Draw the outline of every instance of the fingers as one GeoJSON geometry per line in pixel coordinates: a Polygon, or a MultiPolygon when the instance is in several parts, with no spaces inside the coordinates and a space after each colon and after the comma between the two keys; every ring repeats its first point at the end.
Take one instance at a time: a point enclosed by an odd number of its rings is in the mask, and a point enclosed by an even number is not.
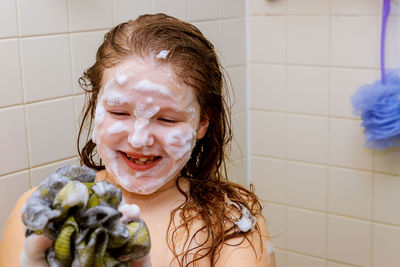
{"type": "Polygon", "coordinates": [[[53,243],[53,241],[44,235],[33,234],[24,239],[24,247],[20,256],[20,261],[21,267],[29,266],[30,267],[47,267],[48,265],[46,259],[46,252],[48,248],[50,248],[53,243]]]}
{"type": "Polygon", "coordinates": [[[152,267],[151,258],[149,253],[148,255],[139,259],[132,260],[129,264],[130,267],[152,267]]]}
{"type": "Polygon", "coordinates": [[[126,224],[127,223],[140,218],[140,209],[137,205],[133,204],[123,204],[119,206],[118,209],[122,214],[123,216],[120,218],[121,222],[126,224]]]}

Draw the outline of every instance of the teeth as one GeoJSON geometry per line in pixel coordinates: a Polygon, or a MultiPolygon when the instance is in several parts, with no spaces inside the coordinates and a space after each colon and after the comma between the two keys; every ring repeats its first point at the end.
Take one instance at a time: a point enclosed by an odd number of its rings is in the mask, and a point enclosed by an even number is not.
{"type": "Polygon", "coordinates": [[[145,158],[133,158],[126,154],[124,155],[131,161],[137,164],[144,165],[144,164],[148,164],[152,163],[155,159],[157,157],[145,158]]]}

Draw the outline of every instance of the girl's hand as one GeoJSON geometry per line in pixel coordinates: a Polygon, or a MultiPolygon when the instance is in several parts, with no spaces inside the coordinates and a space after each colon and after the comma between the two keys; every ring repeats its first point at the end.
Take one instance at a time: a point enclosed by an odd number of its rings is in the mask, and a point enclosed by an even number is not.
{"type": "MultiPolygon", "coordinates": [[[[124,204],[126,203],[119,205],[118,209],[122,214],[123,216],[119,219],[124,223],[126,223],[130,221],[135,220],[140,218],[140,209],[137,205],[133,204],[124,204]]],[[[147,256],[137,259],[131,261],[129,265],[131,267],[152,267],[151,259],[149,253],[147,256]]]]}
{"type": "Polygon", "coordinates": [[[142,258],[131,261],[129,265],[131,267],[152,267],[151,258],[149,253],[148,255],[142,258]]]}
{"type": "Polygon", "coordinates": [[[24,242],[24,246],[22,251],[20,255],[20,267],[47,267],[49,266],[46,259],[46,251],[53,245],[53,241],[44,235],[31,234],[31,235],[25,238],[24,242]]]}

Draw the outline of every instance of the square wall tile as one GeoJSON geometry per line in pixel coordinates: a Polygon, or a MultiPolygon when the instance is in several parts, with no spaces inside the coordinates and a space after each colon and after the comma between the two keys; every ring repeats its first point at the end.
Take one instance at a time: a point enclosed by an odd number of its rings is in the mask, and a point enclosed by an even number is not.
{"type": "Polygon", "coordinates": [[[286,172],[286,166],[285,161],[282,160],[263,158],[253,156],[251,159],[251,181],[255,186],[257,195],[264,201],[270,201],[280,203],[286,203],[285,198],[286,172]]]}
{"type": "Polygon", "coordinates": [[[327,163],[328,159],[328,119],[324,118],[307,116],[289,115],[288,118],[288,129],[287,133],[288,151],[287,157],[291,159],[321,163],[327,163]]]}
{"type": "Polygon", "coordinates": [[[286,251],[284,250],[276,249],[275,258],[276,262],[276,266],[283,267],[287,267],[286,264],[286,251]]]}
{"type": "Polygon", "coordinates": [[[201,20],[215,19],[218,18],[218,5],[217,1],[213,0],[205,0],[201,1],[193,0],[189,0],[187,1],[188,9],[188,18],[190,21],[201,20]]]}
{"type": "Polygon", "coordinates": [[[116,25],[127,21],[136,19],[139,15],[153,13],[152,2],[153,1],[131,0],[114,0],[114,25],[116,25]]]}
{"type": "Polygon", "coordinates": [[[29,171],[31,172],[32,187],[39,185],[42,180],[43,180],[49,175],[53,173],[59,168],[64,166],[75,165],[79,165],[79,160],[76,158],[73,158],[61,161],[60,161],[53,163],[47,164],[39,167],[33,168],[29,171]]]}
{"type": "MultiPolygon", "coordinates": [[[[400,26],[400,19],[398,16],[396,17],[391,16],[393,17],[389,17],[387,24],[386,40],[385,45],[386,49],[385,53],[385,65],[386,69],[389,68],[398,69],[399,67],[400,55],[399,49],[398,49],[400,45],[400,37],[398,33],[398,30],[400,26]]],[[[400,6],[400,3],[397,5],[400,6]]]]}
{"type": "MultiPolygon", "coordinates": [[[[391,2],[391,13],[389,13],[393,16],[394,15],[400,15],[400,3],[396,0],[392,1],[391,2]]],[[[383,0],[378,0],[378,5],[381,6],[382,6],[383,2],[383,0]]]]}
{"type": "Polygon", "coordinates": [[[246,90],[246,66],[240,66],[234,67],[226,68],[227,73],[226,80],[228,86],[232,85],[229,91],[231,96],[231,100],[233,105],[231,110],[233,114],[241,112],[246,112],[246,97],[247,99],[246,90]]]}
{"type": "Polygon", "coordinates": [[[240,161],[229,163],[227,165],[228,179],[233,182],[240,184],[243,186],[247,187],[247,161],[243,160],[244,161],[240,161]]]}
{"type": "Polygon", "coordinates": [[[69,0],[70,27],[70,31],[79,31],[88,30],[103,29],[112,27],[113,23],[113,1],[107,0],[87,0],[83,1],[79,0],[69,0]]]}
{"type": "Polygon", "coordinates": [[[331,22],[331,64],[338,66],[362,67],[377,68],[379,54],[378,37],[378,17],[332,17],[331,22]]]}
{"type": "Polygon", "coordinates": [[[60,0],[56,1],[52,0],[38,0],[34,1],[28,0],[18,0],[18,8],[20,35],[24,36],[29,35],[43,34],[56,33],[64,33],[68,31],[68,21],[67,0],[60,0]]]}
{"type": "Polygon", "coordinates": [[[385,150],[375,151],[374,155],[374,159],[375,171],[376,171],[395,174],[400,175],[400,150],[397,148],[389,148],[385,150]]]}
{"type": "Polygon", "coordinates": [[[373,265],[371,266],[377,267],[381,266],[390,267],[398,267],[400,260],[400,253],[399,255],[400,247],[400,228],[387,225],[373,224],[373,257],[373,265]]]}
{"type": "Polygon", "coordinates": [[[185,0],[155,0],[154,3],[154,8],[153,12],[156,13],[164,13],[182,20],[186,20],[188,19],[187,10],[187,1],[185,0]]]}
{"type": "Polygon", "coordinates": [[[214,46],[215,50],[220,58],[221,51],[219,27],[219,21],[200,21],[198,22],[193,22],[192,24],[198,28],[202,33],[214,46]]]}
{"type": "Polygon", "coordinates": [[[248,9],[249,14],[254,15],[254,14],[261,15],[274,14],[274,15],[278,14],[281,15],[286,14],[286,1],[288,0],[275,1],[255,0],[249,0],[248,3],[248,9]]]}
{"type": "Polygon", "coordinates": [[[329,170],[329,211],[335,213],[370,220],[372,216],[372,197],[373,175],[369,172],[363,172],[346,169],[336,168],[331,167],[329,170]]]}
{"type": "Polygon", "coordinates": [[[82,88],[79,86],[78,79],[82,76],[84,71],[90,67],[95,63],[97,50],[103,41],[104,35],[103,30],[98,32],[93,32],[70,34],[71,48],[71,53],[73,80],[73,90],[74,94],[84,92],[82,88]]]}
{"type": "Polygon", "coordinates": [[[315,212],[299,209],[291,208],[287,208],[287,227],[286,231],[287,239],[287,249],[297,252],[305,253],[311,255],[321,257],[326,257],[327,223],[327,215],[324,213],[315,212]]]}
{"type": "Polygon", "coordinates": [[[330,0],[287,0],[287,14],[306,15],[328,15],[330,11],[330,0]]]}
{"type": "Polygon", "coordinates": [[[332,164],[345,167],[358,168],[368,170],[373,170],[373,152],[371,149],[364,147],[365,140],[361,126],[361,122],[359,121],[336,119],[330,119],[329,158],[332,164]]]}
{"type": "Polygon", "coordinates": [[[24,87],[24,92],[25,102],[29,102],[68,95],[72,93],[71,78],[71,68],[68,35],[59,35],[55,36],[50,36],[21,39],[22,74],[24,87]]]}
{"type": "Polygon", "coordinates": [[[241,113],[233,116],[232,117],[233,138],[232,143],[232,149],[231,153],[230,158],[233,161],[242,160],[246,158],[247,150],[247,118],[246,113],[241,113]]]}
{"type": "Polygon", "coordinates": [[[249,22],[249,62],[268,63],[286,63],[286,36],[285,32],[286,22],[284,17],[276,16],[270,17],[250,17],[249,22]]]}
{"type": "Polygon", "coordinates": [[[286,115],[277,113],[267,112],[260,112],[253,111],[251,114],[251,139],[251,150],[253,154],[268,156],[283,157],[286,155],[286,148],[287,146],[286,141],[287,129],[286,120],[286,115]]]}
{"type": "Polygon", "coordinates": [[[288,110],[293,112],[314,114],[319,115],[328,115],[328,101],[329,73],[328,68],[313,67],[289,66],[287,70],[287,78],[288,86],[287,90],[288,98],[288,110]]]}
{"type": "Polygon", "coordinates": [[[32,104],[26,106],[28,134],[30,157],[30,162],[33,167],[55,161],[71,157],[76,154],[76,147],[75,143],[76,139],[76,130],[74,120],[74,109],[72,97],[69,97],[55,100],[32,104]]]}
{"type": "Polygon", "coordinates": [[[0,38],[6,37],[17,36],[18,33],[17,28],[17,15],[15,0],[4,0],[0,1],[0,25],[3,25],[0,29],[0,38]]]}
{"type": "Polygon", "coordinates": [[[29,180],[29,171],[24,171],[22,172],[16,173],[6,176],[0,177],[0,208],[1,212],[0,221],[0,239],[1,239],[4,228],[12,211],[12,210],[20,196],[24,193],[30,189],[29,180]]]}
{"type": "Polygon", "coordinates": [[[328,258],[334,260],[345,263],[352,264],[359,266],[370,266],[371,244],[371,234],[372,226],[370,222],[345,218],[337,216],[329,215],[328,230],[328,258]]]}
{"type": "Polygon", "coordinates": [[[332,0],[332,11],[331,11],[333,15],[378,15],[380,12],[380,7],[377,0],[332,0]]]}
{"type": "Polygon", "coordinates": [[[327,167],[323,166],[309,164],[299,163],[288,161],[287,164],[287,171],[286,194],[287,204],[310,209],[325,211],[327,210],[327,167]]]}
{"type": "Polygon", "coordinates": [[[22,106],[17,107],[12,107],[8,108],[0,109],[0,125],[2,126],[2,130],[0,132],[0,145],[1,149],[0,158],[0,175],[13,172],[24,169],[28,168],[28,155],[26,138],[25,123],[24,111],[22,106]]]}
{"type": "Polygon", "coordinates": [[[329,65],[329,17],[325,16],[289,16],[287,19],[287,58],[289,63],[302,64],[329,65]]]}
{"type": "Polygon", "coordinates": [[[241,65],[246,63],[246,28],[244,19],[233,19],[231,20],[225,20],[220,22],[220,37],[221,55],[220,59],[223,66],[225,67],[232,66],[241,65]]]}
{"type": "Polygon", "coordinates": [[[0,107],[5,106],[20,104],[23,102],[22,90],[21,77],[19,55],[18,41],[15,39],[9,39],[0,41],[0,58],[2,59],[0,63],[0,71],[2,78],[0,81],[0,96],[4,96],[0,98],[0,107]]]}
{"type": "Polygon", "coordinates": [[[254,109],[261,109],[282,111],[286,111],[286,93],[286,67],[282,65],[251,64],[250,65],[250,107],[254,109]]]}
{"type": "Polygon", "coordinates": [[[396,176],[385,175],[381,174],[376,174],[374,181],[374,188],[373,219],[376,221],[400,225],[400,213],[398,212],[400,209],[400,178],[396,176]]]}
{"type": "Polygon", "coordinates": [[[219,18],[236,17],[241,17],[245,16],[246,10],[246,0],[218,0],[217,3],[218,1],[219,18]]]}
{"type": "MultiPolygon", "coordinates": [[[[76,136],[78,137],[80,127],[83,117],[83,110],[82,110],[85,104],[85,95],[79,95],[73,97],[74,107],[74,120],[76,128],[76,136]]],[[[92,136],[92,132],[93,128],[92,128],[89,133],[89,127],[86,123],[82,130],[81,137],[79,141],[79,148],[80,150],[84,147],[88,140],[90,140],[92,136]]]]}
{"type": "Polygon", "coordinates": [[[83,115],[84,110],[83,109],[85,106],[86,96],[84,94],[78,95],[77,95],[73,97],[74,105],[75,123],[77,127],[78,130],[83,118],[84,113],[83,115]]]}
{"type": "Polygon", "coordinates": [[[302,266],[311,267],[326,267],[326,260],[321,259],[290,252],[287,252],[286,257],[286,265],[289,267],[298,267],[302,266]]]}
{"type": "Polygon", "coordinates": [[[285,248],[285,236],[286,214],[286,209],[284,206],[272,204],[270,203],[266,203],[263,210],[263,216],[265,217],[268,228],[269,233],[271,242],[273,243],[275,247],[285,248]]]}
{"type": "Polygon", "coordinates": [[[353,114],[353,108],[350,99],[353,94],[362,86],[371,83],[378,78],[378,72],[374,70],[348,69],[340,68],[331,68],[330,85],[330,90],[329,103],[330,115],[343,117],[354,118],[359,117],[353,114]]]}

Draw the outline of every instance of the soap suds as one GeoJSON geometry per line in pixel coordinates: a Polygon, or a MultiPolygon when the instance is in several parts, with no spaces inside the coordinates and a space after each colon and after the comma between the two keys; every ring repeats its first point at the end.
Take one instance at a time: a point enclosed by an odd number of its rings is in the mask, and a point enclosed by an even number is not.
{"type": "Polygon", "coordinates": [[[157,56],[155,57],[159,59],[161,59],[159,58],[165,59],[168,55],[170,51],[168,50],[161,50],[157,56]]]}
{"type": "Polygon", "coordinates": [[[230,218],[231,221],[238,227],[241,232],[247,232],[252,229],[253,229],[257,221],[256,217],[254,217],[248,209],[242,204],[233,202],[226,196],[226,201],[227,205],[231,205],[235,207],[239,210],[240,210],[241,216],[240,220],[230,218]]]}
{"type": "Polygon", "coordinates": [[[167,96],[171,97],[171,93],[168,87],[158,84],[152,82],[148,80],[141,80],[141,81],[135,84],[134,88],[139,91],[156,92],[161,94],[167,96]]]}
{"type": "Polygon", "coordinates": [[[168,153],[176,160],[180,159],[185,154],[189,152],[193,148],[195,139],[196,133],[192,128],[188,129],[190,130],[184,131],[181,129],[174,129],[170,131],[169,132],[166,136],[165,139],[166,144],[168,145],[167,150],[168,148],[168,153]]]}
{"type": "Polygon", "coordinates": [[[138,104],[133,112],[136,117],[136,120],[134,126],[134,133],[128,140],[130,144],[134,147],[140,147],[148,145],[152,145],[154,141],[154,138],[150,136],[148,127],[150,120],[160,109],[160,107],[155,105],[138,104]]]}
{"type": "Polygon", "coordinates": [[[108,105],[111,106],[116,106],[125,104],[130,102],[131,101],[131,97],[125,94],[122,94],[116,90],[112,88],[109,88],[107,91],[106,89],[101,99],[103,101],[108,105]]]}
{"type": "Polygon", "coordinates": [[[118,212],[119,210],[122,214],[122,216],[120,219],[122,223],[126,224],[134,220],[135,220],[139,219],[140,211],[140,207],[134,204],[123,204],[118,207],[118,212]]]}
{"type": "Polygon", "coordinates": [[[108,131],[109,134],[114,134],[123,132],[128,130],[128,127],[125,125],[126,124],[120,121],[117,122],[109,127],[107,131],[108,131]]]}

